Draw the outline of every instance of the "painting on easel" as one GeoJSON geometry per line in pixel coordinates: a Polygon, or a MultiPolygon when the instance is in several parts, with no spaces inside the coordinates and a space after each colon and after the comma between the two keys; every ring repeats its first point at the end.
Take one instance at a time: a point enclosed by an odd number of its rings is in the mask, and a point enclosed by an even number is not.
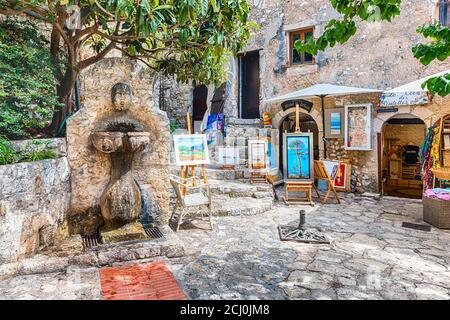
{"type": "Polygon", "coordinates": [[[237,147],[231,146],[219,146],[218,149],[218,163],[224,167],[227,167],[238,166],[240,161],[239,156],[239,150],[237,147]]]}
{"type": "Polygon", "coordinates": [[[209,164],[209,154],[207,144],[207,140],[206,135],[202,134],[192,134],[188,135],[173,135],[175,153],[176,163],[177,166],[189,166],[196,165],[209,164]]]}
{"type": "Polygon", "coordinates": [[[266,172],[268,164],[267,152],[268,148],[268,144],[267,140],[248,140],[248,163],[250,171],[259,172],[266,172]]]}
{"type": "Polygon", "coordinates": [[[314,180],[313,169],[313,133],[283,133],[283,166],[284,180],[287,182],[311,182],[314,180]]]}

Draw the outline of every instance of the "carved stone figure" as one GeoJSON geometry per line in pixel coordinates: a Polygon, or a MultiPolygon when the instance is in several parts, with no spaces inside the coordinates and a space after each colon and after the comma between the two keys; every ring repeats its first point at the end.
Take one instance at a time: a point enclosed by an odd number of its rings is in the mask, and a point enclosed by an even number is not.
{"type": "Polygon", "coordinates": [[[127,111],[132,107],[132,92],[130,86],[124,83],[119,83],[114,85],[111,91],[111,96],[114,109],[118,114],[99,122],[90,138],[95,148],[99,151],[103,153],[109,154],[111,162],[111,175],[110,180],[100,199],[101,213],[105,222],[103,228],[104,231],[113,230],[138,219],[142,209],[142,204],[140,187],[133,176],[132,169],[132,165],[135,154],[142,151],[149,145],[150,137],[150,132],[145,132],[141,124],[136,120],[128,116],[127,111]]]}

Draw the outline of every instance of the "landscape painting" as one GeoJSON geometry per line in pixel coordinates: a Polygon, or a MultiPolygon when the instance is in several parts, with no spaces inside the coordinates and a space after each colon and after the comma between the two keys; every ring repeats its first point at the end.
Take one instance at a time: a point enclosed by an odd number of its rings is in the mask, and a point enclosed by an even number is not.
{"type": "Polygon", "coordinates": [[[284,161],[284,176],[286,181],[313,181],[313,133],[284,133],[283,157],[284,161]]]}
{"type": "Polygon", "coordinates": [[[332,109],[325,109],[325,136],[328,138],[337,138],[341,139],[344,138],[344,110],[343,108],[334,108],[332,109]]]}
{"type": "Polygon", "coordinates": [[[341,133],[341,113],[339,112],[331,112],[330,117],[330,133],[333,135],[340,135],[341,133]]]}
{"type": "Polygon", "coordinates": [[[176,163],[179,166],[192,165],[209,164],[209,154],[207,144],[207,140],[206,135],[202,134],[194,134],[190,135],[173,135],[176,163]]]}
{"type": "Polygon", "coordinates": [[[237,147],[231,146],[226,146],[228,147],[223,146],[219,146],[218,149],[218,163],[223,166],[235,166],[239,165],[239,150],[237,147]]]}
{"type": "Polygon", "coordinates": [[[248,140],[248,164],[249,168],[252,172],[256,172],[265,171],[268,165],[268,144],[267,140],[261,140],[248,140]]]}

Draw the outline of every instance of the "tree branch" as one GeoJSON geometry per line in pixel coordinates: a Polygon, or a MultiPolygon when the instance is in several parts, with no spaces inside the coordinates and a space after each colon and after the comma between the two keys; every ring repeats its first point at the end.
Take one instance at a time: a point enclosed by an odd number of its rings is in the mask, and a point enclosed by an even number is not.
{"type": "Polygon", "coordinates": [[[93,56],[89,58],[79,62],[77,65],[77,70],[80,71],[104,58],[109,52],[115,48],[116,48],[116,43],[114,42],[110,42],[102,51],[95,56],[93,56]]]}

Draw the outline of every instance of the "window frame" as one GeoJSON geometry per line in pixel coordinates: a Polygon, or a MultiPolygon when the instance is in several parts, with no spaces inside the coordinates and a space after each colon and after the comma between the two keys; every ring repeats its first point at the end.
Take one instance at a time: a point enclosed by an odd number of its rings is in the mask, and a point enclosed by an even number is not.
{"type": "Polygon", "coordinates": [[[438,0],[437,3],[438,10],[437,14],[438,18],[437,20],[443,25],[446,26],[450,26],[450,16],[448,10],[450,7],[450,0],[438,0]],[[442,17],[441,13],[446,9],[447,13],[445,16],[446,21],[442,21],[442,17]],[[445,6],[444,7],[444,8],[441,7],[445,6]]]}
{"type": "Polygon", "coordinates": [[[312,33],[314,39],[314,27],[310,26],[312,27],[309,27],[298,29],[286,31],[287,33],[289,43],[288,50],[288,55],[289,59],[287,64],[291,66],[296,65],[306,65],[315,64],[315,56],[312,56],[312,57],[311,61],[305,61],[305,54],[304,52],[300,54],[300,62],[298,62],[294,63],[294,44],[293,37],[296,35],[300,35],[300,40],[305,40],[305,37],[306,33],[312,33]]]}

